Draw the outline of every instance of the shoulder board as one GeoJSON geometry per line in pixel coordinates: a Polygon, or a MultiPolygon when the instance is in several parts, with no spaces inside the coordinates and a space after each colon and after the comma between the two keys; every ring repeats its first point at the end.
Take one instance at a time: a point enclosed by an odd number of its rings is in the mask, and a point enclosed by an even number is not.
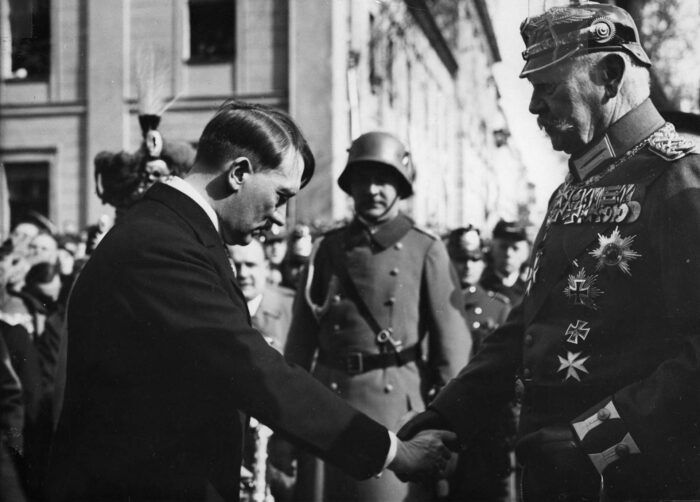
{"type": "Polygon", "coordinates": [[[664,126],[651,135],[648,139],[649,150],[660,157],[669,162],[677,160],[687,155],[695,150],[695,144],[691,141],[680,136],[676,131],[674,126],[667,122],[664,126]]]}
{"type": "Polygon", "coordinates": [[[429,237],[434,240],[439,240],[439,236],[434,233],[430,230],[424,227],[418,225],[414,223],[413,225],[413,229],[429,237]]]}
{"type": "Polygon", "coordinates": [[[506,305],[510,305],[511,301],[508,297],[500,293],[492,291],[487,291],[488,296],[506,305]]]}

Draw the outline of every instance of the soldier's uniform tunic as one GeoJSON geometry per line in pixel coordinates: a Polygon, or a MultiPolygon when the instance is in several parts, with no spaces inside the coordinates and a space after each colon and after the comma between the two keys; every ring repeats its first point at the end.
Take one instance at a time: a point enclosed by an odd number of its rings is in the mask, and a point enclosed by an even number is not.
{"type": "MultiPolygon", "coordinates": [[[[382,225],[372,234],[357,219],[348,226],[328,233],[319,244],[307,271],[300,284],[308,287],[298,292],[285,354],[288,359],[310,370],[314,355],[318,350],[318,362],[313,370],[315,376],[351,404],[391,429],[395,429],[398,422],[409,410],[424,410],[423,391],[430,385],[443,385],[463,367],[467,360],[471,345],[471,338],[463,316],[462,295],[443,243],[434,236],[416,227],[408,217],[400,215],[382,225]],[[397,363],[391,347],[377,342],[377,334],[358,306],[358,294],[381,329],[391,328],[392,338],[401,342],[402,364],[397,363]],[[368,355],[371,359],[382,353],[388,354],[388,365],[367,371],[368,355]],[[315,314],[309,303],[316,307],[315,314]]],[[[334,469],[326,468],[323,500],[393,501],[425,499],[426,494],[415,485],[402,483],[389,471],[380,478],[358,483],[334,469]]],[[[299,483],[304,484],[301,471],[299,483]]]]}
{"type": "MultiPolygon", "coordinates": [[[[450,478],[450,493],[449,500],[460,501],[474,500],[485,501],[500,501],[506,499],[508,491],[507,481],[511,471],[511,460],[512,442],[515,432],[515,417],[510,405],[507,405],[488,427],[481,431],[474,445],[466,452],[460,454],[455,474],[450,478]]],[[[474,342],[473,351],[477,353],[483,342],[496,328],[504,323],[511,309],[511,302],[505,295],[485,289],[478,284],[464,288],[463,293],[467,318],[474,342]]]]}
{"type": "Polygon", "coordinates": [[[606,489],[610,495],[631,498],[671,498],[698,499],[700,495],[700,258],[700,157],[667,126],[648,100],[611,126],[603,138],[571,168],[576,173],[588,172],[593,175],[580,183],[572,178],[553,194],[547,218],[534,244],[529,293],[504,326],[489,337],[471,363],[431,404],[466,441],[492,416],[490,410],[512,397],[512,376],[519,368],[526,385],[519,434],[528,434],[550,425],[570,423],[584,451],[599,471],[604,471],[606,489]],[[470,401],[480,406],[463,406],[470,401]]]}

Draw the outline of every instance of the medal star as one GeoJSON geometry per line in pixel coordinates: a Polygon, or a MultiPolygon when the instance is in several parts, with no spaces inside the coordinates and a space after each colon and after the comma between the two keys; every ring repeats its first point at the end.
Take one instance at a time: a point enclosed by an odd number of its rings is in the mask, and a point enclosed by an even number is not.
{"type": "Polygon", "coordinates": [[[587,374],[590,372],[585,368],[584,364],[590,356],[579,358],[582,353],[574,353],[567,351],[567,355],[566,359],[558,355],[560,365],[557,372],[566,371],[563,381],[565,381],[572,378],[580,382],[580,377],[578,372],[582,372],[587,374]]]}
{"type": "Polygon", "coordinates": [[[604,267],[616,267],[627,275],[631,275],[630,268],[630,262],[642,256],[630,248],[636,236],[621,237],[618,226],[616,227],[608,237],[598,233],[599,247],[588,254],[597,259],[598,262],[595,270],[600,270],[604,267]]]}
{"type": "Polygon", "coordinates": [[[569,324],[564,336],[567,336],[567,341],[574,344],[578,344],[579,339],[584,340],[586,339],[591,329],[587,327],[588,323],[584,321],[577,320],[575,326],[573,323],[569,324]]]}
{"type": "Polygon", "coordinates": [[[563,292],[573,305],[581,305],[596,310],[598,307],[593,300],[604,293],[600,289],[594,286],[597,279],[597,275],[587,276],[583,268],[575,275],[572,274],[568,276],[568,285],[563,292]]]}

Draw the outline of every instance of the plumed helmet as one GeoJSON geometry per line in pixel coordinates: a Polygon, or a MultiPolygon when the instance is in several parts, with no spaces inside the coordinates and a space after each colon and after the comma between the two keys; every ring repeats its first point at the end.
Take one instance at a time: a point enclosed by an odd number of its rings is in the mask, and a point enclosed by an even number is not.
{"type": "Polygon", "coordinates": [[[561,1],[562,5],[547,8],[544,12],[527,18],[521,25],[520,29],[526,48],[522,55],[526,62],[520,76],[525,77],[534,72],[539,71],[581,54],[605,51],[622,51],[627,53],[641,65],[649,67],[651,63],[640,42],[639,34],[633,18],[628,12],[617,6],[581,0],[561,1]]]}
{"type": "Polygon", "coordinates": [[[396,172],[400,181],[399,194],[401,198],[406,198],[414,194],[412,185],[415,178],[415,172],[410,155],[404,144],[392,134],[376,131],[363,134],[353,141],[349,149],[348,161],[338,180],[338,184],[346,193],[350,193],[351,172],[359,166],[376,165],[392,168],[396,172]]]}

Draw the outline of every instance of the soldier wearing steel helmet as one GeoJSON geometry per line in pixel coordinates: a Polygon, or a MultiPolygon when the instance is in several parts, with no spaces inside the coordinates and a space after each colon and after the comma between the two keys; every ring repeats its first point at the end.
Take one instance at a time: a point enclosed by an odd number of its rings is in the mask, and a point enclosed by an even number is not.
{"type": "Polygon", "coordinates": [[[427,412],[413,419],[398,435],[404,439],[425,428],[454,429],[467,449],[513,392],[513,376],[519,374],[525,384],[516,453],[523,466],[523,489],[526,500],[700,500],[700,260],[700,159],[691,143],[677,134],[672,124],[665,122],[649,99],[649,59],[643,51],[633,19],[620,7],[577,1],[571,5],[552,7],[524,21],[521,30],[526,45],[523,75],[533,86],[529,108],[550,138],[554,149],[569,153],[569,174],[550,199],[547,215],[535,241],[531,259],[532,272],[523,302],[512,312],[507,323],[488,337],[474,359],[435,399],[427,412]]]}
{"type": "MultiPolygon", "coordinates": [[[[392,135],[384,132],[371,132],[358,137],[351,146],[346,167],[338,181],[339,186],[353,198],[356,215],[349,225],[329,232],[316,244],[297,296],[285,354],[289,360],[309,369],[334,392],[391,429],[409,410],[422,411],[425,406],[425,390],[443,385],[456,374],[468,358],[472,341],[465,321],[460,287],[442,240],[419,227],[400,210],[400,202],[413,194],[413,166],[408,152],[402,142],[392,135]],[[312,369],[315,354],[318,362],[312,369]]],[[[382,501],[429,500],[429,487],[403,483],[391,473],[370,481],[356,482],[337,470],[325,467],[322,499],[328,501],[382,501]]],[[[300,468],[299,485],[308,485],[300,468]]]]}

